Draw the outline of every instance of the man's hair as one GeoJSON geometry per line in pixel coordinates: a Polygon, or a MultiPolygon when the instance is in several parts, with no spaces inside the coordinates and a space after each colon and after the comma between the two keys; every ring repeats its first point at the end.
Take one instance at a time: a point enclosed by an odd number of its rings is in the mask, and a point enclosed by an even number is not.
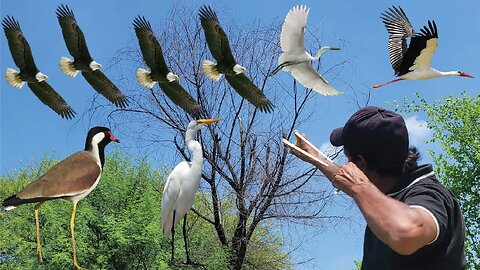
{"type": "Polygon", "coordinates": [[[373,159],[367,157],[359,153],[352,152],[352,150],[348,148],[347,149],[354,163],[358,160],[357,156],[361,155],[366,159],[368,169],[372,170],[383,176],[401,176],[404,174],[409,173],[413,171],[418,168],[418,160],[420,160],[421,156],[417,148],[413,146],[411,146],[407,157],[405,161],[401,163],[388,163],[373,159]]]}

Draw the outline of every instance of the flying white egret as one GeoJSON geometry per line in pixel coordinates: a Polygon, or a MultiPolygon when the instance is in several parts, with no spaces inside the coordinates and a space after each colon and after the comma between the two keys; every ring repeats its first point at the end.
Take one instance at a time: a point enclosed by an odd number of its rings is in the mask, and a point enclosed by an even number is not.
{"type": "Polygon", "coordinates": [[[339,50],[339,48],[324,46],[319,49],[316,55],[312,57],[305,49],[304,44],[304,34],[306,27],[307,18],[309,10],[306,6],[296,6],[288,12],[283,25],[280,40],[281,49],[283,53],[279,58],[279,65],[272,71],[271,75],[275,74],[281,69],[291,73],[296,80],[306,87],[326,96],[342,94],[332,87],[311,65],[311,61],[318,60],[325,51],[332,50],[339,50]]]}
{"type": "Polygon", "coordinates": [[[428,27],[424,26],[420,33],[416,33],[402,8],[393,6],[381,14],[381,18],[389,34],[389,39],[388,46],[391,64],[398,78],[383,84],[376,84],[371,88],[378,88],[391,83],[403,80],[425,80],[439,77],[450,76],[459,76],[473,78],[473,76],[460,71],[441,72],[430,67],[431,59],[437,48],[438,44],[438,36],[437,27],[434,21],[428,21],[428,27]],[[410,44],[407,49],[407,38],[411,38],[410,44]]]}
{"type": "Polygon", "coordinates": [[[183,161],[178,164],[172,171],[168,177],[163,191],[162,200],[162,229],[165,236],[172,234],[172,247],[171,262],[174,263],[174,240],[175,226],[184,216],[183,232],[187,259],[186,264],[192,264],[188,251],[186,235],[186,227],[187,213],[191,208],[194,202],[195,194],[198,189],[202,174],[203,160],[202,146],[196,139],[197,132],[208,124],[220,121],[219,117],[212,119],[206,119],[194,120],[189,123],[185,136],[185,143],[192,156],[191,162],[183,161]]]}

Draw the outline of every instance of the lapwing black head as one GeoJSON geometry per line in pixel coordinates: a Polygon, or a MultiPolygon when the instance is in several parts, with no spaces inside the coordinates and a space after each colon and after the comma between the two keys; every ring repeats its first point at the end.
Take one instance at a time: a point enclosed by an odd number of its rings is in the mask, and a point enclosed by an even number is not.
{"type": "Polygon", "coordinates": [[[119,143],[120,142],[111,132],[108,128],[100,126],[92,127],[89,131],[86,139],[85,150],[91,150],[92,148],[93,147],[98,145],[98,148],[102,149],[111,142],[115,142],[119,143]]]}

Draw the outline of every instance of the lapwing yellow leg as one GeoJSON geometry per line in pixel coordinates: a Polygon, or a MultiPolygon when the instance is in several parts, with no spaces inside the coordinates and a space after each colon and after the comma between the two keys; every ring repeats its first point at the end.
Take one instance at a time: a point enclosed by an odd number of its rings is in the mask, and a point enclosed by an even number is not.
{"type": "Polygon", "coordinates": [[[74,267],[76,269],[85,269],[78,265],[76,254],[76,247],[74,233],[74,222],[75,218],[76,208],[77,203],[73,203],[73,208],[70,223],[70,227],[72,239],[72,247],[73,251],[74,267]]]}
{"type": "Polygon", "coordinates": [[[35,213],[36,227],[36,239],[37,253],[37,257],[40,262],[43,262],[42,255],[41,247],[40,232],[39,224],[38,211],[40,207],[44,202],[39,202],[41,203],[36,204],[34,208],[35,213]]]}

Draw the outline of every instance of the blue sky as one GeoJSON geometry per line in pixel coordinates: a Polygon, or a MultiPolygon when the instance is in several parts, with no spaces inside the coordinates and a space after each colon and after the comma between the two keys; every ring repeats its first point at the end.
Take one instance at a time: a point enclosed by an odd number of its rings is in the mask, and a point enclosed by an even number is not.
{"type": "MultiPolygon", "coordinates": [[[[7,15],[13,16],[20,22],[23,32],[31,46],[36,63],[40,70],[49,76],[49,82],[77,112],[77,117],[72,121],[62,119],[41,103],[25,85],[20,91],[10,86],[2,74],[0,96],[0,173],[4,174],[53,152],[55,157],[62,158],[83,148],[86,133],[92,125],[109,125],[106,121],[81,117],[85,109],[89,108],[95,93],[81,76],[74,79],[65,76],[57,66],[60,56],[69,56],[55,14],[56,7],[63,3],[72,8],[85,35],[91,52],[96,61],[107,67],[117,51],[129,45],[134,35],[132,24],[133,18],[140,14],[150,20],[155,27],[163,27],[159,24],[167,15],[176,1],[117,1],[113,0],[49,1],[1,0],[1,14],[3,19],[7,15]]],[[[288,11],[295,5],[304,4],[311,8],[307,27],[318,32],[325,44],[342,47],[342,51],[325,54],[326,65],[337,58],[349,59],[349,63],[340,74],[339,78],[331,81],[334,86],[345,92],[344,96],[324,98],[319,102],[318,114],[303,130],[316,145],[327,144],[329,134],[332,129],[343,125],[356,108],[351,98],[354,94],[352,90],[365,91],[369,86],[393,79],[393,72],[389,62],[387,48],[387,34],[378,14],[392,5],[402,5],[415,29],[419,29],[430,19],[435,19],[439,33],[439,47],[432,60],[432,67],[442,71],[461,70],[479,78],[480,49],[480,3],[475,0],[462,0],[446,3],[432,0],[418,1],[355,1],[280,1],[276,0],[260,1],[183,1],[179,1],[197,9],[203,4],[213,5],[218,12],[220,20],[230,20],[237,25],[247,26],[255,21],[266,24],[276,21],[279,27],[288,11]]],[[[356,222],[336,228],[329,228],[313,237],[298,236],[297,241],[306,243],[293,253],[295,262],[313,257],[312,263],[299,266],[296,269],[349,269],[353,267],[352,259],[361,259],[362,249],[363,221],[357,211],[350,215],[356,222]]],[[[397,83],[372,91],[370,105],[387,106],[387,102],[400,101],[418,91],[428,101],[437,100],[450,95],[459,96],[460,92],[466,90],[471,96],[479,93],[478,79],[453,77],[422,81],[409,81],[397,83]]],[[[406,116],[413,142],[420,147],[426,162],[430,161],[423,140],[430,135],[428,130],[417,125],[426,119],[424,114],[406,116]]],[[[1,73],[9,67],[17,69],[12,60],[4,33],[1,33],[1,73]]],[[[122,144],[109,146],[108,153],[120,147],[127,149],[133,154],[142,154],[149,150],[136,148],[136,143],[120,137],[122,144]]],[[[120,76],[121,71],[112,67],[103,71],[114,80],[120,76]]],[[[344,214],[349,203],[341,200],[334,210],[344,214]]],[[[107,104],[103,97],[97,97],[96,101],[101,104],[107,104]]],[[[179,160],[172,160],[162,164],[172,165],[179,160]]],[[[305,233],[317,234],[308,229],[305,233]]],[[[308,48],[311,52],[317,48],[308,48]]]]}

